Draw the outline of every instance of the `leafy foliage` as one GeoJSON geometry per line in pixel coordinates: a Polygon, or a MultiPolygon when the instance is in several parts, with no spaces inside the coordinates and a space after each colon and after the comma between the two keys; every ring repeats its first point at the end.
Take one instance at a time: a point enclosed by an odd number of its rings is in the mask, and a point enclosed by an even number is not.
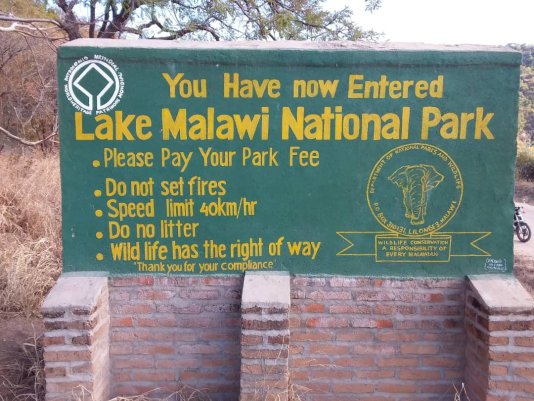
{"type": "Polygon", "coordinates": [[[509,45],[513,48],[522,52],[523,58],[521,70],[519,98],[519,132],[520,138],[530,144],[534,143],[534,45],[523,45],[509,45]]]}
{"type": "MultiPolygon", "coordinates": [[[[178,39],[186,37],[193,40],[234,40],[238,39],[255,40],[352,40],[375,37],[375,32],[361,30],[352,20],[352,12],[348,7],[335,11],[327,11],[324,7],[324,0],[118,0],[87,0],[82,3],[77,0],[44,0],[49,8],[57,10],[62,28],[70,40],[82,37],[112,38],[134,36],[139,38],[178,39]]],[[[365,0],[367,11],[372,11],[380,6],[382,0],[365,0]]]]}
{"type": "MultiPolygon", "coordinates": [[[[42,40],[37,31],[21,36],[11,32],[0,31],[0,126],[9,131],[16,132],[21,137],[31,140],[40,140],[54,131],[56,107],[55,48],[48,39],[42,40]]],[[[49,18],[54,15],[41,5],[25,0],[0,0],[0,9],[11,14],[20,13],[30,18],[49,18]]]]}

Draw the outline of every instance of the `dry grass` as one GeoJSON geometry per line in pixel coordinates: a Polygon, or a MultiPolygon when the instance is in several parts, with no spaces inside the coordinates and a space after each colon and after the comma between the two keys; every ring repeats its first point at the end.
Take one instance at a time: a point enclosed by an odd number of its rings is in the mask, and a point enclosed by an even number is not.
{"type": "Polygon", "coordinates": [[[44,368],[43,351],[41,345],[36,337],[32,337],[25,342],[21,348],[7,354],[3,354],[0,360],[0,365],[2,373],[0,376],[0,383],[6,394],[4,395],[0,394],[0,401],[42,401],[45,397],[45,385],[44,368]]]}
{"type": "Polygon", "coordinates": [[[0,196],[0,312],[13,312],[37,316],[43,299],[55,282],[61,271],[61,219],[60,196],[59,157],[56,153],[45,155],[40,152],[28,152],[20,154],[0,152],[0,169],[1,173],[0,196]]]}
{"type": "MultiPolygon", "coordinates": [[[[180,384],[175,392],[165,397],[160,397],[154,396],[161,390],[156,389],[140,395],[125,397],[119,396],[108,401],[211,401],[210,397],[202,391],[186,385],[180,384]]],[[[93,401],[91,393],[85,388],[81,387],[74,390],[70,401],[93,401]]]]}

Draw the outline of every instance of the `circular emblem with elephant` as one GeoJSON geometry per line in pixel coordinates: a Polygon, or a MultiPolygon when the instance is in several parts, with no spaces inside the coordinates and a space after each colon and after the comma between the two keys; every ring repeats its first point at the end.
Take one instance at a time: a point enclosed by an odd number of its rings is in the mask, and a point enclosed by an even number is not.
{"type": "Polygon", "coordinates": [[[370,174],[367,186],[367,199],[370,210],[377,221],[387,230],[406,236],[423,236],[442,229],[453,218],[460,206],[463,194],[463,183],[461,173],[455,162],[447,153],[435,146],[421,143],[415,143],[396,147],[388,152],[378,160],[370,174]]]}

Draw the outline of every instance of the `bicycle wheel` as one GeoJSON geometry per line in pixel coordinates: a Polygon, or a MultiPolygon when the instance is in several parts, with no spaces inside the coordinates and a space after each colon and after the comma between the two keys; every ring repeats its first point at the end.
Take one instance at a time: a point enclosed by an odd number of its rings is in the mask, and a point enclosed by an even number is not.
{"type": "Polygon", "coordinates": [[[526,242],[530,240],[531,236],[531,230],[529,226],[526,222],[521,221],[518,225],[516,230],[516,234],[518,238],[521,242],[526,242]]]}

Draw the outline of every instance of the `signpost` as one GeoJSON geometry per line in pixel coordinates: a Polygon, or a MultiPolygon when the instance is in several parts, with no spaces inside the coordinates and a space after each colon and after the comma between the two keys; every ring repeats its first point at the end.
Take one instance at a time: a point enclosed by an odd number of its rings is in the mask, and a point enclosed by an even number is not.
{"type": "Polygon", "coordinates": [[[78,40],[59,49],[61,161],[63,192],[64,271],[107,271],[112,274],[158,273],[163,274],[234,274],[249,270],[288,270],[293,273],[393,276],[461,276],[474,273],[511,273],[513,268],[512,214],[518,79],[520,54],[492,48],[363,49],[354,44],[215,44],[78,40]]]}

